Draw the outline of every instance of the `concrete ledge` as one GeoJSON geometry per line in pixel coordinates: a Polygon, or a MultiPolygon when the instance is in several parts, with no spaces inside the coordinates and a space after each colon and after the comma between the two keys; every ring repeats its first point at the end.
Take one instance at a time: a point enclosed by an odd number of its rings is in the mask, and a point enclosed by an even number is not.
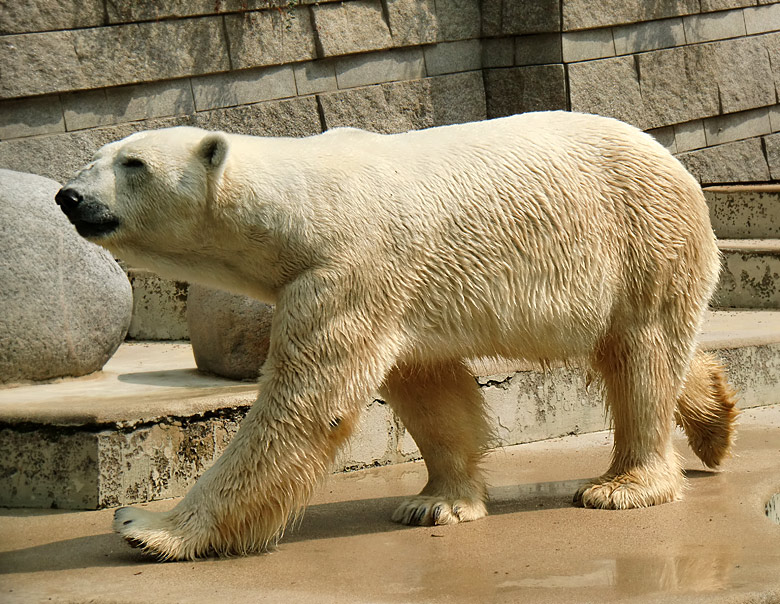
{"type": "Polygon", "coordinates": [[[766,185],[762,186],[742,186],[708,187],[703,190],[708,203],[712,225],[717,237],[724,239],[755,239],[759,238],[780,239],[780,185],[766,185]]]}
{"type": "Polygon", "coordinates": [[[718,288],[712,302],[720,307],[776,309],[780,308],[780,239],[764,239],[752,240],[745,239],[741,240],[720,240],[718,244],[723,254],[723,267],[718,288]]]}
{"type": "MultiPolygon", "coordinates": [[[[198,374],[188,343],[132,343],[123,345],[102,372],[85,378],[61,380],[47,384],[0,389],[0,505],[14,507],[99,508],[181,496],[225,448],[256,396],[256,385],[198,374]]],[[[545,371],[517,361],[481,359],[472,364],[496,427],[495,445],[507,445],[605,429],[607,423],[598,387],[589,388],[584,373],[575,367],[556,366],[545,371]]],[[[740,389],[742,408],[780,403],[780,312],[713,312],[702,336],[702,347],[716,350],[728,366],[731,381],[740,389]]],[[[389,408],[379,398],[368,402],[359,430],[337,459],[336,471],[399,463],[420,457],[415,444],[389,408]]]]}

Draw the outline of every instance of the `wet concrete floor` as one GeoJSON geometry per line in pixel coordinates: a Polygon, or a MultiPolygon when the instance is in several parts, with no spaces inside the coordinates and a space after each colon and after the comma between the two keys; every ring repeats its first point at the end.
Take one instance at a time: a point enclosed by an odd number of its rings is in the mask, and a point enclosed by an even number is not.
{"type": "MultiPolygon", "coordinates": [[[[425,483],[425,469],[419,462],[328,477],[299,526],[289,530],[276,552],[243,558],[162,564],[150,562],[109,531],[112,511],[66,512],[47,510],[0,510],[0,602],[191,603],[207,602],[440,603],[679,602],[780,603],[780,526],[766,518],[765,503],[780,490],[780,406],[749,409],[743,413],[735,454],[719,473],[706,470],[678,437],[678,450],[684,454],[689,487],[682,501],[652,508],[616,512],[573,508],[569,500],[581,481],[607,468],[611,442],[608,433],[575,436],[494,451],[485,463],[492,481],[490,516],[477,522],[449,527],[400,527],[388,519],[401,496],[414,493],[425,483]]],[[[174,501],[150,503],[149,509],[169,509],[174,501]]]]}

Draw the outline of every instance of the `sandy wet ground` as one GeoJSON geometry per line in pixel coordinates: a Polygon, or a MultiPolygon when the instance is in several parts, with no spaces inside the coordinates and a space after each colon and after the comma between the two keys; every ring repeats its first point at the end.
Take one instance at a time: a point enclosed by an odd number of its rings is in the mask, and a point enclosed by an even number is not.
{"type": "MultiPolygon", "coordinates": [[[[346,603],[481,602],[780,602],[780,527],[765,517],[764,504],[773,493],[780,492],[780,406],[751,409],[743,414],[735,455],[719,473],[705,470],[679,438],[678,449],[683,452],[690,486],[682,502],[623,512],[577,509],[569,504],[577,484],[607,468],[611,440],[606,432],[506,448],[490,454],[487,463],[492,482],[490,516],[478,522],[450,527],[400,527],[388,519],[400,496],[416,492],[425,482],[424,466],[415,463],[332,476],[326,481],[300,525],[289,531],[275,553],[233,559],[161,564],[150,562],[110,532],[111,510],[88,512],[0,510],[0,602],[101,602],[110,603],[211,602],[333,602],[346,603]]],[[[149,508],[168,509],[174,501],[151,503],[149,508]]]]}

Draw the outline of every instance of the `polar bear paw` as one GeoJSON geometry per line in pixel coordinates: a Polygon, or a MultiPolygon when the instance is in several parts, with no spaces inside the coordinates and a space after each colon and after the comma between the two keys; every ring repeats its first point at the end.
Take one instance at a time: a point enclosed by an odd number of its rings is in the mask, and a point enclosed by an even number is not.
{"type": "Polygon", "coordinates": [[[199,552],[194,551],[190,540],[185,538],[170,512],[158,513],[132,507],[124,507],[115,511],[113,527],[131,546],[141,549],[145,553],[156,557],[162,560],[174,560],[192,558],[196,557],[199,552]]]}
{"type": "Polygon", "coordinates": [[[432,496],[418,496],[405,499],[395,511],[392,517],[392,521],[408,525],[414,525],[425,526],[454,524],[476,520],[487,515],[487,510],[483,501],[478,499],[450,499],[432,496]]]}
{"type": "Polygon", "coordinates": [[[573,504],[588,508],[622,510],[626,509],[641,508],[668,503],[679,499],[682,488],[682,478],[677,480],[665,479],[649,481],[641,481],[629,474],[623,474],[609,478],[604,478],[584,485],[578,489],[573,498],[573,504]]]}

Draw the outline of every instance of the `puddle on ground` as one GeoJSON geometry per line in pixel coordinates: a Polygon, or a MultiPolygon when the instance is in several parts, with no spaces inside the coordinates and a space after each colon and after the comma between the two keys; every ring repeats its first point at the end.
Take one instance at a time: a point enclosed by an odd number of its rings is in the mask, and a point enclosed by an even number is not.
{"type": "Polygon", "coordinates": [[[780,493],[777,493],[770,498],[765,507],[765,511],[768,518],[780,526],[780,493]]]}
{"type": "Polygon", "coordinates": [[[572,575],[529,577],[517,580],[507,580],[497,586],[498,590],[510,592],[515,589],[539,588],[549,590],[554,589],[612,588],[625,595],[636,595],[654,593],[705,593],[725,590],[729,584],[731,560],[729,556],[695,556],[644,557],[592,560],[588,572],[572,575]]]}

